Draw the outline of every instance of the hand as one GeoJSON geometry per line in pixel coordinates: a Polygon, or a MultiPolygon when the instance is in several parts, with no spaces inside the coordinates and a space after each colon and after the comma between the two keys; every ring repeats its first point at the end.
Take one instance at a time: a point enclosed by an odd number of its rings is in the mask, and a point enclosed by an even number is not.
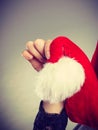
{"type": "Polygon", "coordinates": [[[50,58],[50,45],[52,41],[50,40],[44,41],[46,40],[40,39],[35,40],[33,43],[33,41],[29,41],[26,43],[26,47],[27,49],[22,52],[22,56],[23,55],[25,59],[29,61],[35,70],[36,69],[38,71],[39,71],[43,68],[43,64],[47,61],[46,60],[50,58]]]}

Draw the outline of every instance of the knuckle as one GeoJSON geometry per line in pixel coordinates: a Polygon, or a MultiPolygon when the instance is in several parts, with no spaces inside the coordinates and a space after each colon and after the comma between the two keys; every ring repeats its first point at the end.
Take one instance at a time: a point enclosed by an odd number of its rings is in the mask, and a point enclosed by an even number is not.
{"type": "Polygon", "coordinates": [[[34,45],[37,45],[45,43],[45,40],[41,39],[36,39],[34,43],[36,44],[34,45]]]}
{"type": "Polygon", "coordinates": [[[26,44],[26,47],[28,48],[34,43],[32,41],[28,41],[26,44]]]}

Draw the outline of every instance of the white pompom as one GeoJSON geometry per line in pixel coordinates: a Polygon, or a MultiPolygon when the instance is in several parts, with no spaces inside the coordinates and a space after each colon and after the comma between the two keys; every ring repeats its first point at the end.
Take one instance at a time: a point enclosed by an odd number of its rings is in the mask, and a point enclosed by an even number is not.
{"type": "Polygon", "coordinates": [[[62,57],[58,62],[54,63],[46,63],[44,67],[38,74],[37,80],[35,81],[36,87],[36,91],[37,95],[42,99],[40,100],[45,100],[50,102],[51,103],[56,103],[64,100],[69,97],[70,97],[80,90],[83,85],[83,84],[85,80],[85,73],[83,68],[82,65],[75,60],[71,58],[67,57],[62,57]]]}

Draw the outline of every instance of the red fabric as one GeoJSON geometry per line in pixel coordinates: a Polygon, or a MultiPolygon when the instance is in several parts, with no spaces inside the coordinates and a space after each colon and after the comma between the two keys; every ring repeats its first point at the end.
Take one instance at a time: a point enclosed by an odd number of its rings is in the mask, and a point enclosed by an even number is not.
{"type": "Polygon", "coordinates": [[[91,62],[92,65],[94,69],[98,79],[98,41],[96,47],[96,48],[93,55],[91,62]]]}
{"type": "Polygon", "coordinates": [[[60,58],[65,55],[66,56],[73,58],[82,65],[85,71],[85,75],[86,77],[85,82],[80,91],[75,94],[71,97],[67,99],[65,107],[67,111],[68,116],[73,122],[77,122],[78,123],[87,125],[93,127],[97,127],[98,129],[98,83],[96,75],[92,66],[89,60],[82,50],[70,40],[67,38],[62,36],[53,40],[53,41],[50,47],[50,54],[51,56],[48,62],[56,63],[59,59],[60,58]]]}

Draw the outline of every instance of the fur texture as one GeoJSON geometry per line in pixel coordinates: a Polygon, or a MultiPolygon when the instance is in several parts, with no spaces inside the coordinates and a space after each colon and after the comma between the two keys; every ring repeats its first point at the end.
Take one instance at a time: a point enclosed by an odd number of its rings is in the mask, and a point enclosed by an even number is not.
{"type": "Polygon", "coordinates": [[[37,95],[42,99],[40,100],[45,100],[50,102],[53,103],[57,103],[57,102],[65,100],[65,99],[70,97],[80,90],[82,86],[85,81],[85,73],[83,68],[82,65],[72,58],[67,57],[63,56],[58,62],[54,63],[46,63],[43,69],[38,73],[37,80],[35,82],[36,87],[36,91],[37,95]]]}

